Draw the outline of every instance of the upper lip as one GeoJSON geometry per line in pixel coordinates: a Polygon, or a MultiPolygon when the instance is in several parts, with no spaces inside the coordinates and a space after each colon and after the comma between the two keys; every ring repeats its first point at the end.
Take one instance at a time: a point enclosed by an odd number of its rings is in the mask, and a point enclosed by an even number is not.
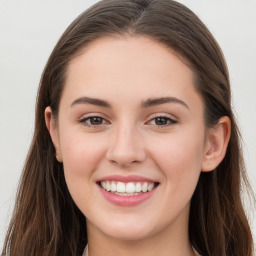
{"type": "Polygon", "coordinates": [[[110,176],[106,176],[98,180],[98,182],[105,181],[110,181],[131,182],[158,182],[149,178],[137,175],[121,176],[123,175],[108,175],[110,176]]]}

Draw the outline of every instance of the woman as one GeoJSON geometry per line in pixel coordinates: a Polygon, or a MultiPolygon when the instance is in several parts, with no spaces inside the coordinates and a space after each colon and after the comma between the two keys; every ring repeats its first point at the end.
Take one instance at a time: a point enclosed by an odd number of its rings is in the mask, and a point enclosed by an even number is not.
{"type": "Polygon", "coordinates": [[[243,183],[249,189],[239,143],[239,135],[231,108],[230,86],[227,68],[221,51],[213,37],[196,15],[179,3],[169,0],[108,0],[100,2],[79,16],[68,28],[59,40],[50,57],[43,73],[38,94],[34,137],[24,170],[13,216],[7,236],[3,253],[10,255],[83,255],[140,255],[253,255],[252,235],[242,205],[240,193],[243,183]]]}

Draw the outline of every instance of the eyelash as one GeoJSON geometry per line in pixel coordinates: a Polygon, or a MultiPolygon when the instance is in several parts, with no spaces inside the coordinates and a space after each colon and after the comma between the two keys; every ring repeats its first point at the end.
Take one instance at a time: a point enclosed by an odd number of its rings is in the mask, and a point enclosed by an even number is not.
{"type": "MultiPolygon", "coordinates": [[[[109,124],[109,123],[107,120],[100,116],[94,115],[90,116],[88,116],[83,118],[79,120],[79,124],[80,123],[88,127],[93,127],[91,128],[97,127],[101,127],[102,125],[109,124]],[[95,122],[99,121],[102,123],[98,124],[92,124],[93,119],[99,119],[95,122]],[[90,123],[87,122],[89,121],[90,123]]],[[[169,117],[163,116],[159,115],[161,116],[157,116],[149,120],[146,124],[153,125],[158,126],[156,127],[162,128],[170,126],[175,124],[179,121],[177,121],[169,117]],[[157,120],[163,122],[163,121],[167,123],[164,124],[156,124],[157,120]],[[150,123],[152,122],[153,120],[155,124],[150,123]]]]}
{"type": "Polygon", "coordinates": [[[103,125],[108,123],[108,121],[107,121],[102,117],[95,115],[91,115],[93,116],[89,116],[82,118],[83,119],[79,120],[79,124],[80,123],[88,127],[99,127],[103,125]],[[93,119],[99,119],[103,122],[99,124],[93,124],[90,122],[92,122],[93,119]],[[89,121],[90,123],[87,123],[89,121]]]}
{"type": "Polygon", "coordinates": [[[154,124],[152,124],[157,126],[160,128],[170,126],[177,123],[177,121],[169,117],[163,116],[159,115],[161,116],[157,116],[149,120],[151,121],[147,122],[149,123],[153,121],[156,123],[154,124]],[[157,125],[156,122],[158,118],[158,121],[164,121],[167,123],[163,124],[159,124],[157,125]]]}

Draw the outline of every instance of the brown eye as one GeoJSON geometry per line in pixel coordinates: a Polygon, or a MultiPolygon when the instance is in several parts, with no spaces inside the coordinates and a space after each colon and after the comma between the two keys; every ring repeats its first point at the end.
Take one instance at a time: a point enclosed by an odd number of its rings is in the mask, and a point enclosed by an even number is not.
{"type": "Polygon", "coordinates": [[[107,122],[104,118],[97,116],[89,116],[91,117],[87,117],[80,120],[79,122],[85,125],[86,126],[99,126],[103,124],[106,124],[107,122]]]}
{"type": "Polygon", "coordinates": [[[98,125],[102,124],[104,120],[102,119],[104,118],[98,117],[90,117],[90,119],[89,117],[87,121],[89,121],[91,125],[98,125]]]}
{"type": "Polygon", "coordinates": [[[167,118],[163,117],[157,117],[155,120],[156,125],[164,125],[168,124],[169,120],[167,118]]]}
{"type": "Polygon", "coordinates": [[[160,116],[155,118],[152,119],[152,121],[151,119],[149,123],[153,125],[161,126],[165,126],[170,125],[177,123],[178,122],[168,117],[160,116]]]}

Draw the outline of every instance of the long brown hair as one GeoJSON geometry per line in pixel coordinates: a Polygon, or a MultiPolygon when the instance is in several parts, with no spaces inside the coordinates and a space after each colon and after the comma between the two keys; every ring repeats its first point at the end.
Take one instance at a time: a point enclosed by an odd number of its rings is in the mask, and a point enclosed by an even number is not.
{"type": "Polygon", "coordinates": [[[24,168],[17,195],[16,203],[13,215],[6,238],[3,254],[9,251],[11,256],[29,255],[38,256],[70,255],[75,256],[81,255],[84,248],[87,243],[86,220],[71,198],[64,179],[62,164],[57,162],[55,156],[55,150],[46,127],[44,117],[44,111],[47,106],[51,106],[53,112],[57,117],[59,104],[65,81],[67,65],[84,47],[99,38],[115,35],[122,35],[144,36],[161,43],[175,51],[189,66],[193,70],[195,77],[195,85],[204,102],[205,123],[208,128],[217,123],[220,117],[226,116],[230,118],[232,127],[230,140],[226,155],[222,162],[214,171],[207,173],[201,173],[198,184],[192,198],[189,223],[189,235],[191,243],[201,255],[230,256],[252,256],[253,246],[253,239],[243,207],[241,199],[241,191],[243,187],[252,192],[247,179],[240,147],[240,135],[231,108],[231,97],[229,76],[226,64],[220,48],[210,32],[195,14],[180,3],[170,0],[103,0],[80,15],[66,30],[55,47],[46,65],[41,78],[37,99],[34,137],[31,146],[24,168]]]}

